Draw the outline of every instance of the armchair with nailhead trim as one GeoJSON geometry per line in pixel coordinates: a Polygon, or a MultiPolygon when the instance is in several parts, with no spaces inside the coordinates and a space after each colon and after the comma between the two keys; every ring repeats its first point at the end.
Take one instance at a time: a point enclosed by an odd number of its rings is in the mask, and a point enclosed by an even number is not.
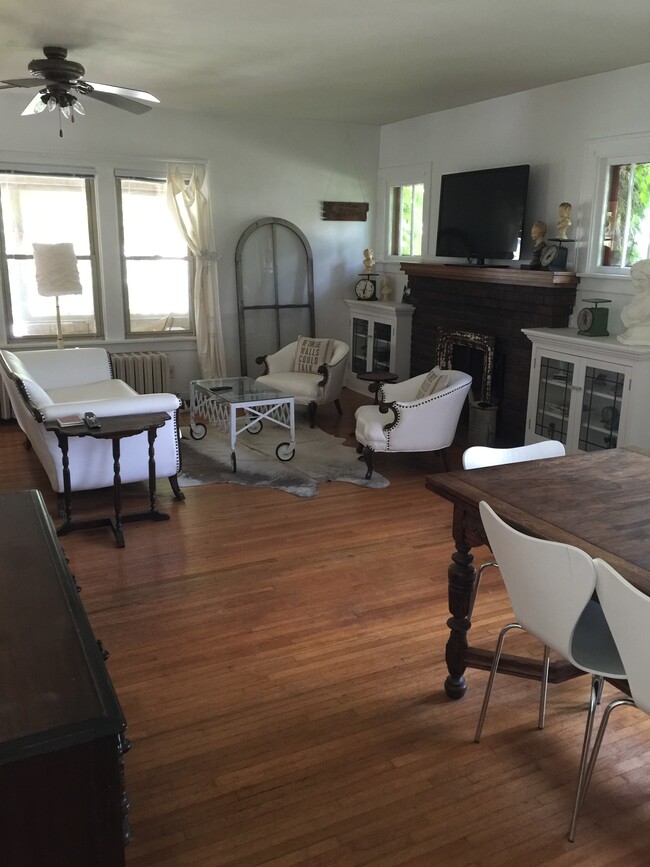
{"type": "Polygon", "coordinates": [[[381,399],[379,405],[360,406],[355,413],[356,423],[355,435],[358,444],[357,451],[362,454],[367,466],[366,479],[370,478],[373,471],[373,457],[375,452],[407,452],[440,451],[445,471],[447,467],[445,451],[453,442],[463,406],[472,382],[472,376],[461,371],[447,370],[442,372],[448,379],[444,388],[422,397],[418,397],[423,383],[428,374],[422,374],[400,383],[382,385],[379,394],[381,399]]]}

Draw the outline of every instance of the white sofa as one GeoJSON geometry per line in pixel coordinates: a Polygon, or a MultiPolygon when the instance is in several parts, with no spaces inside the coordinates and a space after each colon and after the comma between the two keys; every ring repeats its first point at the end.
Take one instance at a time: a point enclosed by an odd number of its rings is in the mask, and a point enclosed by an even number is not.
{"type": "Polygon", "coordinates": [[[342,412],[339,400],[343,386],[349,347],[346,343],[332,339],[332,353],[329,361],[318,368],[318,373],[294,372],[294,363],[298,342],[294,341],[272,354],[256,358],[256,362],[265,366],[265,373],[257,378],[257,382],[294,396],[295,404],[308,406],[310,428],[314,428],[317,406],[333,401],[340,415],[342,412]]]}
{"type": "MultiPolygon", "coordinates": [[[[109,354],[106,350],[98,348],[58,349],[13,352],[0,349],[0,374],[10,398],[15,416],[29,443],[43,465],[54,491],[62,495],[64,488],[61,451],[55,434],[45,430],[43,421],[91,411],[100,417],[156,412],[168,412],[171,418],[157,432],[155,443],[156,476],[168,477],[177,500],[183,498],[177,480],[180,464],[178,421],[179,398],[175,394],[164,393],[140,395],[124,382],[113,378],[109,354]]],[[[112,442],[88,437],[71,437],[69,443],[69,462],[72,490],[86,490],[107,487],[113,484],[112,442]]],[[[120,469],[122,483],[148,480],[148,440],[145,432],[137,436],[124,438],[121,443],[120,469]]]]}

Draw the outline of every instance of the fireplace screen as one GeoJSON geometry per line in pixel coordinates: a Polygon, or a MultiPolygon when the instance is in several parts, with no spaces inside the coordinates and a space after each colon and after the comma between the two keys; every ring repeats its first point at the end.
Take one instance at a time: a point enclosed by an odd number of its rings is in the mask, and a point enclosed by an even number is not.
{"type": "Polygon", "coordinates": [[[473,390],[475,399],[481,402],[491,403],[492,397],[492,389],[494,366],[494,337],[471,332],[438,328],[437,333],[437,345],[436,362],[439,367],[449,369],[460,369],[472,376],[474,385],[473,390]],[[480,382],[480,393],[476,394],[476,386],[480,382]]]}

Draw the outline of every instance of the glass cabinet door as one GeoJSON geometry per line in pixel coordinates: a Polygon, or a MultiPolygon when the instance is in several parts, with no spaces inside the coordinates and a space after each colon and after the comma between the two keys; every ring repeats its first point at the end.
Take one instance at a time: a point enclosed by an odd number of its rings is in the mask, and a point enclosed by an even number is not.
{"type": "Polygon", "coordinates": [[[351,368],[354,373],[364,373],[367,369],[368,343],[369,331],[369,322],[367,319],[353,318],[352,323],[352,351],[351,368]]]}
{"type": "Polygon", "coordinates": [[[535,423],[535,433],[545,438],[558,440],[566,445],[569,420],[569,412],[575,373],[575,367],[572,362],[555,358],[540,356],[540,374],[537,399],[535,423]]]}
{"type": "Polygon", "coordinates": [[[372,371],[388,371],[390,368],[390,357],[391,351],[392,329],[390,324],[375,322],[373,332],[373,344],[372,371]]]}
{"type": "Polygon", "coordinates": [[[588,366],[585,371],[583,398],[578,448],[583,451],[589,451],[614,448],[617,446],[619,422],[621,415],[621,406],[625,381],[625,373],[588,366]]]}

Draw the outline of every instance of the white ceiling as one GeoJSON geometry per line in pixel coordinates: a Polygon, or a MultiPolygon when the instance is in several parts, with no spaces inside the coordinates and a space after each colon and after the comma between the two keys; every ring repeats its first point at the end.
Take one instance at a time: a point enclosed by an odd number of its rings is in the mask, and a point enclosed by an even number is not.
{"type": "MultiPolygon", "coordinates": [[[[27,62],[42,55],[43,45],[60,45],[69,49],[69,58],[85,65],[87,80],[147,90],[155,94],[164,106],[222,113],[382,124],[608,70],[636,65],[650,60],[650,5],[647,0],[547,0],[542,4],[526,0],[73,0],[0,0],[0,79],[27,77],[27,62]]],[[[36,91],[25,91],[25,105],[36,91]]]]}

